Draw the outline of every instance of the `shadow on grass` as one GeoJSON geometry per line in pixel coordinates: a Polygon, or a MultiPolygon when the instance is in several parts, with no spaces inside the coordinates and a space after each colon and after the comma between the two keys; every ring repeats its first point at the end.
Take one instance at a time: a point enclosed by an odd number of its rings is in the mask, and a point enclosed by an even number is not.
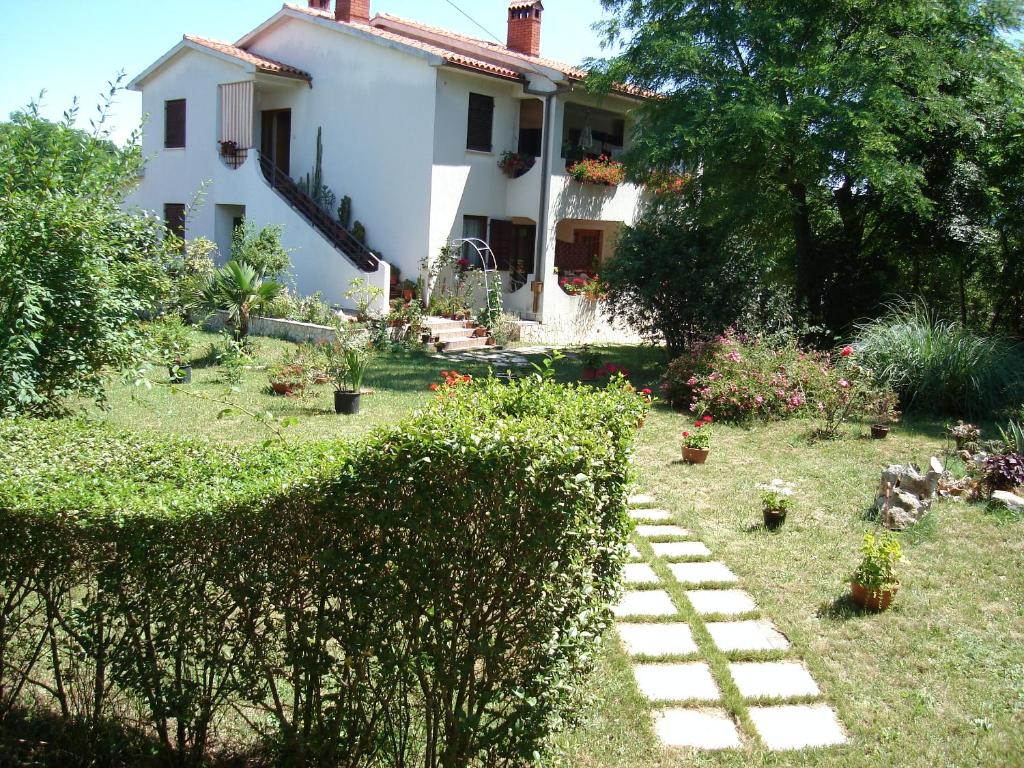
{"type": "Polygon", "coordinates": [[[871,616],[875,614],[862,608],[853,601],[851,595],[847,592],[830,602],[821,603],[816,612],[817,618],[838,621],[844,621],[871,616]]]}
{"type": "MultiPolygon", "coordinates": [[[[84,722],[64,719],[47,711],[16,710],[0,720],[0,766],[15,768],[94,768],[98,766],[133,768],[162,768],[172,762],[161,751],[160,743],[144,730],[121,721],[106,720],[96,729],[84,722]]],[[[212,768],[261,768],[272,764],[270,755],[229,750],[209,757],[203,764],[212,768]]]]}

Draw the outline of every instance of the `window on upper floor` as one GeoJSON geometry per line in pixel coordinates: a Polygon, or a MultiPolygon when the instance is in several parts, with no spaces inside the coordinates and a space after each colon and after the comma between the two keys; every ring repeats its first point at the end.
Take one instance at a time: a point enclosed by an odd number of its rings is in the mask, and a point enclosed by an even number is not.
{"type": "Polygon", "coordinates": [[[625,116],[604,110],[574,103],[567,103],[565,107],[563,124],[562,147],[562,156],[567,159],[597,158],[603,155],[616,159],[623,151],[625,144],[626,123],[625,116]]]}
{"type": "Polygon", "coordinates": [[[467,150],[491,152],[493,148],[492,142],[494,109],[494,97],[474,93],[470,93],[467,126],[467,150]]]}
{"type": "Polygon", "coordinates": [[[181,98],[176,100],[169,100],[165,102],[165,137],[164,144],[165,148],[184,148],[186,144],[186,100],[181,98]]]}

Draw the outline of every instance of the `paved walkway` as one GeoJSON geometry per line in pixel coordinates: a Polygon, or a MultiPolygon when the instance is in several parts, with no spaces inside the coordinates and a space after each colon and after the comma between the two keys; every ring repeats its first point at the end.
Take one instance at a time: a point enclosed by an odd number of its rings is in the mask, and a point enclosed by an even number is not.
{"type": "Polygon", "coordinates": [[[531,361],[526,358],[527,355],[546,355],[555,348],[543,346],[531,346],[500,350],[488,348],[476,350],[469,350],[432,355],[435,359],[476,363],[484,363],[496,366],[527,367],[531,365],[531,361]]]}
{"type": "Polygon", "coordinates": [[[788,638],[766,618],[726,564],[713,560],[710,549],[681,527],[671,524],[674,514],[656,507],[652,498],[644,495],[630,498],[631,516],[638,522],[636,543],[629,546],[633,561],[625,567],[625,578],[629,591],[614,609],[620,641],[634,663],[633,670],[639,691],[655,706],[655,732],[664,747],[704,750],[734,749],[756,739],[770,750],[793,750],[844,744],[848,740],[842,725],[802,661],[793,656],[788,638]]]}

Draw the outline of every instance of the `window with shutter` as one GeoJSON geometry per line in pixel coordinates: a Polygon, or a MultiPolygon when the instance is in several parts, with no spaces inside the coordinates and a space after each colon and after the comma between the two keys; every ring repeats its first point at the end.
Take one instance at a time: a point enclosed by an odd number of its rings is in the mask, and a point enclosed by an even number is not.
{"type": "Polygon", "coordinates": [[[166,230],[182,239],[185,235],[186,217],[186,205],[178,203],[166,203],[164,206],[164,219],[166,230]]]}
{"type": "Polygon", "coordinates": [[[165,148],[184,148],[186,144],[186,99],[165,101],[165,148]]]}
{"type": "Polygon", "coordinates": [[[494,254],[498,271],[509,271],[513,260],[515,248],[515,225],[509,221],[492,219],[490,223],[490,233],[489,244],[494,254]]]}
{"type": "Polygon", "coordinates": [[[469,102],[467,136],[467,149],[488,152],[492,151],[492,142],[494,107],[494,97],[473,93],[469,94],[469,102]]]}

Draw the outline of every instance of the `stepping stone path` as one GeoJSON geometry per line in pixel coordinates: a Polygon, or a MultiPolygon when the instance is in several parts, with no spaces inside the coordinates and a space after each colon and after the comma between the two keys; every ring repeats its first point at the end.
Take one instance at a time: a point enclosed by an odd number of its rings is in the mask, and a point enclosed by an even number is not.
{"type": "Polygon", "coordinates": [[[826,702],[805,663],[793,657],[789,639],[761,613],[751,594],[737,587],[739,579],[724,563],[711,560],[712,552],[687,530],[673,524],[675,514],[655,507],[654,498],[644,494],[630,497],[631,516],[638,521],[636,542],[629,545],[630,558],[635,561],[625,566],[625,580],[629,590],[613,611],[617,619],[616,629],[627,654],[634,662],[633,671],[638,689],[652,703],[655,733],[662,745],[669,749],[728,750],[759,743],[773,752],[844,745],[848,737],[834,710],[826,702]],[[735,689],[743,704],[724,706],[722,691],[735,689]],[[673,576],[667,581],[659,573],[673,576]]]}

